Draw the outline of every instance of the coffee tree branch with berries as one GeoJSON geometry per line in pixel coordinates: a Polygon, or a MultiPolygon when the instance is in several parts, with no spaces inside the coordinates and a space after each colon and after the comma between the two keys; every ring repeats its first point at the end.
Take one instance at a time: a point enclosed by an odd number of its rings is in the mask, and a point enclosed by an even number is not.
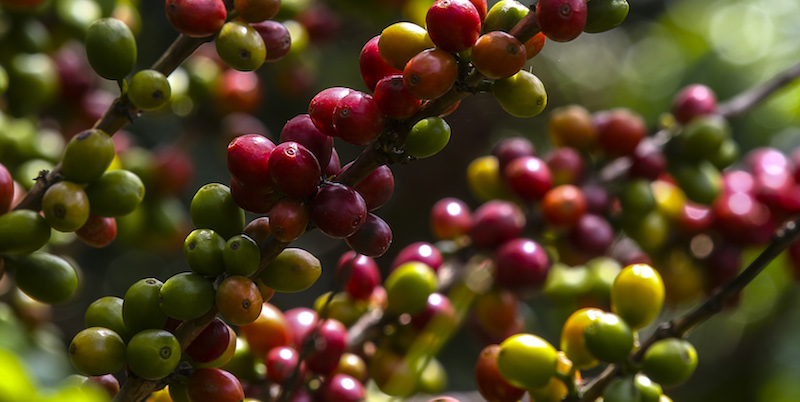
{"type": "Polygon", "coordinates": [[[135,262],[121,293],[107,292],[79,307],[84,326],[66,338],[60,355],[75,372],[50,392],[38,391],[12,349],[0,342],[0,373],[19,380],[0,388],[1,400],[228,401],[354,401],[417,398],[433,401],[671,401],[672,389],[692,378],[703,352],[686,338],[699,325],[737,307],[745,290],[760,285],[768,265],[789,259],[799,266],[800,153],[764,147],[742,153],[729,120],[752,111],[796,82],[800,68],[792,67],[718,105],[716,92],[701,83],[682,88],[652,130],[638,111],[621,107],[593,112],[578,104],[549,106],[544,83],[531,67],[547,42],[562,52],[581,36],[615,31],[630,15],[626,0],[539,0],[528,6],[513,0],[415,0],[382,6],[420,17],[385,25],[362,46],[356,61],[365,90],[335,85],[304,97],[314,59],[346,25],[336,13],[349,8],[310,1],[248,0],[167,0],[162,11],[175,39],[149,67],[140,67],[147,13],[128,0],[0,0],[0,42],[0,227],[1,323],[21,341],[47,327],[60,306],[72,306],[94,279],[81,265],[96,265],[96,253],[132,249],[109,264],[121,265],[146,253],[177,256],[177,269],[156,271],[135,262]],[[471,101],[491,97],[508,117],[543,121],[548,141],[530,140],[542,134],[505,136],[464,168],[475,206],[449,194],[425,209],[435,243],[422,238],[393,247],[393,222],[377,215],[395,193],[395,170],[441,158],[471,101]],[[478,339],[466,395],[447,396],[446,375],[455,367],[439,356],[469,331],[478,339]],[[193,163],[189,148],[199,151],[227,144],[225,182],[204,181],[184,205],[180,195],[207,159],[193,163]],[[263,79],[271,74],[279,84],[278,99],[301,98],[301,107],[289,119],[263,107],[263,79]],[[141,144],[159,126],[216,132],[219,144],[184,134],[151,150],[141,144]],[[308,242],[348,246],[331,264],[308,242]],[[279,135],[271,135],[261,118],[277,119],[282,125],[279,135]],[[319,288],[324,268],[336,272],[328,289],[319,288]],[[282,308],[290,294],[304,295],[302,306],[282,308]],[[747,265],[744,250],[764,249],[747,265]],[[99,249],[82,253],[78,242],[99,249]]]}

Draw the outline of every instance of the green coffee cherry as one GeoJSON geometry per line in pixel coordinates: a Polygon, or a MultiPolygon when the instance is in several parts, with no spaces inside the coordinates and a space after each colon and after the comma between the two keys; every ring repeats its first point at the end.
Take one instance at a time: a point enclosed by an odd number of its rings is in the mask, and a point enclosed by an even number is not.
{"type": "Polygon", "coordinates": [[[278,292],[298,292],[306,289],[315,283],[322,271],[320,261],[312,254],[305,250],[297,248],[287,248],[282,251],[265,269],[261,274],[260,278],[266,286],[278,292]]]}
{"type": "Polygon", "coordinates": [[[45,219],[37,212],[30,210],[16,210],[0,215],[0,252],[10,254],[26,254],[38,250],[50,241],[51,230],[50,226],[45,219]]]}
{"type": "Polygon", "coordinates": [[[500,31],[508,32],[530,12],[529,8],[516,0],[502,0],[495,3],[488,11],[483,26],[483,32],[500,31]]]}
{"type": "Polygon", "coordinates": [[[693,373],[697,365],[697,353],[694,347],[686,340],[675,338],[666,338],[658,341],[654,343],[646,350],[642,360],[643,371],[649,378],[663,386],[675,386],[687,380],[693,373]]]}
{"type": "Polygon", "coordinates": [[[440,117],[429,117],[419,121],[413,126],[409,132],[405,142],[406,152],[410,155],[419,158],[424,158],[432,156],[438,153],[446,146],[449,141],[451,133],[450,127],[445,120],[440,117]]]}
{"type": "Polygon", "coordinates": [[[730,127],[726,119],[719,115],[708,115],[704,116],[700,116],[692,120],[677,136],[678,140],[682,142],[684,152],[684,156],[694,161],[699,161],[707,158],[711,155],[715,155],[724,141],[730,138],[730,127]]]}
{"type": "Polygon", "coordinates": [[[181,320],[190,320],[199,317],[209,311],[214,304],[215,296],[215,291],[211,282],[202,276],[194,273],[185,272],[174,275],[167,280],[161,289],[159,295],[161,309],[170,317],[181,320]]]}
{"type": "Polygon", "coordinates": [[[163,328],[167,321],[167,316],[160,307],[159,293],[164,283],[154,278],[146,278],[138,281],[129,287],[124,297],[122,311],[124,323],[130,334],[134,334],[146,329],[154,329],[163,328]]]}
{"type": "Polygon", "coordinates": [[[260,263],[260,249],[257,243],[250,237],[244,234],[232,236],[227,242],[223,251],[223,258],[225,269],[229,275],[251,276],[258,268],[260,263]]]}
{"type": "Polygon", "coordinates": [[[535,335],[521,333],[509,337],[500,344],[500,351],[497,357],[497,365],[502,376],[514,386],[525,389],[545,386],[556,373],[558,359],[557,352],[553,346],[545,340],[535,335]]]}
{"type": "Polygon", "coordinates": [[[81,331],[74,337],[69,346],[69,357],[76,370],[82,374],[89,376],[98,376],[116,372],[124,368],[126,361],[126,345],[122,338],[115,332],[107,328],[99,327],[90,327],[81,331]]]}
{"type": "Polygon", "coordinates": [[[22,291],[31,297],[43,303],[53,304],[65,302],[72,297],[78,287],[78,277],[75,268],[63,258],[55,255],[43,252],[37,252],[17,257],[7,257],[5,260],[8,267],[14,270],[14,278],[17,285],[22,291]]]}
{"type": "Polygon", "coordinates": [[[225,268],[223,257],[223,250],[226,244],[224,239],[211,229],[196,229],[186,237],[183,248],[184,257],[191,269],[195,272],[202,275],[212,277],[220,274],[224,272],[225,268]]]}
{"type": "Polygon", "coordinates": [[[508,78],[496,80],[493,85],[493,92],[498,102],[504,110],[513,116],[522,118],[535,116],[543,111],[547,103],[547,95],[543,84],[536,75],[524,70],[522,70],[508,78]]]}
{"type": "Polygon", "coordinates": [[[587,2],[587,19],[583,31],[589,33],[597,33],[609,30],[617,26],[625,20],[629,11],[629,5],[627,0],[592,0],[587,2]]]}
{"type": "Polygon", "coordinates": [[[644,179],[637,179],[627,182],[622,192],[619,197],[620,203],[624,214],[634,220],[638,219],[655,209],[656,201],[649,181],[644,179]]]}
{"type": "Polygon", "coordinates": [[[621,362],[627,358],[634,346],[634,342],[633,333],[628,325],[618,316],[612,313],[606,313],[590,323],[584,330],[584,340],[587,348],[593,356],[602,361],[607,362],[621,362]]]}
{"type": "Polygon", "coordinates": [[[79,183],[88,183],[98,179],[108,168],[112,161],[115,155],[114,145],[111,137],[101,130],[94,129],[90,129],[81,132],[70,139],[65,148],[62,163],[62,173],[65,179],[79,183]]]}
{"type": "Polygon", "coordinates": [[[106,296],[98,299],[90,304],[85,313],[85,324],[87,328],[92,327],[102,327],[110,329],[118,334],[125,340],[129,339],[130,335],[123,318],[123,299],[115,296],[106,296]]]}
{"type": "Polygon", "coordinates": [[[171,95],[171,88],[166,76],[157,70],[147,69],[138,72],[133,76],[129,84],[128,95],[129,100],[138,108],[142,110],[154,110],[159,108],[169,102],[171,95]]]}
{"type": "Polygon", "coordinates": [[[73,232],[81,228],[88,220],[90,211],[89,200],[82,186],[78,184],[68,181],[61,181],[50,186],[46,191],[42,199],[42,211],[47,221],[53,229],[63,232],[73,232]]]}
{"type": "Polygon", "coordinates": [[[111,80],[119,80],[128,75],[133,69],[137,56],[136,42],[133,34],[126,24],[115,18],[104,18],[95,21],[88,28],[85,41],[87,56],[91,66],[101,77],[111,80]]]}
{"type": "Polygon", "coordinates": [[[41,53],[30,54],[26,53],[21,53],[13,56],[6,66],[9,80],[8,89],[5,95],[8,100],[8,108],[13,115],[20,116],[33,113],[54,100],[57,94],[59,81],[55,65],[50,57],[41,53]]]}
{"type": "Polygon", "coordinates": [[[192,200],[190,206],[190,213],[193,224],[197,228],[210,228],[227,240],[231,237],[242,232],[245,224],[244,210],[236,204],[231,195],[229,187],[219,183],[211,183],[205,185],[198,190],[192,200]]]}
{"type": "Polygon", "coordinates": [[[127,346],[126,353],[129,367],[133,373],[146,380],[157,380],[166,377],[176,368],[181,359],[181,349],[180,344],[174,335],[167,331],[160,329],[148,329],[140,332],[133,336],[127,346]]]}
{"type": "Polygon", "coordinates": [[[1,66],[0,67],[0,95],[1,95],[6,92],[8,88],[9,78],[6,69],[1,66]]]}
{"type": "Polygon", "coordinates": [[[681,188],[689,200],[705,205],[711,205],[722,189],[722,177],[718,169],[708,161],[702,161],[697,164],[685,163],[681,163],[670,167],[671,172],[681,188]]]}
{"type": "Polygon", "coordinates": [[[388,276],[384,285],[386,290],[388,303],[387,311],[393,314],[399,315],[404,313],[413,314],[417,313],[423,310],[426,306],[428,297],[435,291],[438,283],[436,275],[432,268],[426,264],[416,261],[412,261],[400,265],[388,276]]]}
{"type": "Polygon", "coordinates": [[[121,169],[106,172],[88,186],[85,191],[89,199],[91,212],[96,215],[107,217],[114,217],[126,215],[134,211],[139,205],[144,198],[145,190],[144,184],[137,175],[127,170],[121,169]]]}
{"type": "Polygon", "coordinates": [[[234,69],[242,71],[252,71],[257,69],[264,63],[266,56],[266,46],[260,34],[247,23],[239,21],[231,21],[224,24],[215,40],[217,52],[222,60],[229,66],[234,69]]]}

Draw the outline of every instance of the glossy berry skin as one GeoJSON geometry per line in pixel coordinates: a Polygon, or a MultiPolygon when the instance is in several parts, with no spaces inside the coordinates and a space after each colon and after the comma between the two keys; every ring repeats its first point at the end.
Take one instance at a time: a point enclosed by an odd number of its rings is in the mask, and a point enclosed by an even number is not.
{"type": "Polygon", "coordinates": [[[500,171],[503,171],[508,164],[513,160],[520,157],[531,156],[536,156],[536,149],[532,142],[528,138],[517,136],[510,136],[503,138],[496,143],[492,150],[492,155],[496,157],[499,164],[500,171]]]}
{"type": "Polygon", "coordinates": [[[124,296],[122,311],[123,318],[125,326],[131,333],[136,333],[146,329],[154,329],[163,328],[167,320],[167,315],[161,309],[159,305],[159,296],[160,290],[163,286],[162,282],[154,278],[146,278],[138,281],[129,287],[124,296]]]}
{"type": "Polygon", "coordinates": [[[112,139],[104,131],[93,129],[89,129],[81,132],[71,138],[66,147],[62,161],[62,170],[64,177],[68,180],[78,183],[88,183],[94,181],[104,173],[111,163],[115,155],[115,149],[112,139]]]}
{"type": "Polygon", "coordinates": [[[85,188],[86,195],[88,196],[91,213],[102,216],[111,217],[126,215],[134,211],[143,200],[145,191],[144,185],[141,179],[135,174],[128,170],[121,169],[108,171],[101,176],[85,188]]]}
{"type": "Polygon", "coordinates": [[[128,365],[131,371],[141,378],[149,380],[157,380],[166,377],[176,368],[181,358],[181,347],[176,337],[168,331],[160,329],[148,329],[135,334],[128,343],[126,352],[128,365]]]}
{"type": "Polygon", "coordinates": [[[414,115],[421,108],[421,100],[410,93],[404,86],[402,74],[398,73],[384,77],[377,82],[374,88],[374,97],[382,114],[389,118],[399,120],[405,119],[414,115]]]}
{"type": "Polygon", "coordinates": [[[269,211],[271,234],[279,241],[288,243],[293,241],[302,235],[305,231],[310,219],[308,206],[305,200],[296,198],[289,197],[279,200],[269,211]]]}
{"type": "Polygon", "coordinates": [[[313,198],[310,205],[312,221],[316,224],[323,233],[335,238],[344,238],[350,236],[364,223],[367,213],[366,201],[354,189],[339,183],[331,183],[321,188],[313,198]]]}
{"type": "Polygon", "coordinates": [[[537,21],[542,31],[549,39],[560,42],[565,42],[573,40],[582,33],[586,23],[587,13],[587,6],[585,0],[544,0],[537,3],[536,10],[537,21]]]}
{"type": "Polygon", "coordinates": [[[500,350],[497,357],[497,363],[501,374],[508,382],[517,387],[526,389],[542,387],[547,384],[556,372],[558,358],[555,348],[545,340],[535,335],[522,333],[507,338],[500,345],[500,350]]]}
{"type": "Polygon", "coordinates": [[[42,199],[42,210],[47,221],[53,229],[63,232],[74,232],[83,226],[87,221],[89,217],[89,201],[87,196],[81,185],[68,181],[62,181],[52,185],[46,190],[42,199]]]}
{"type": "Polygon", "coordinates": [[[181,33],[191,37],[203,37],[212,35],[221,29],[227,18],[227,12],[224,2],[220,0],[167,0],[165,4],[165,9],[168,19],[175,29],[181,33]]]}
{"type": "Polygon", "coordinates": [[[280,136],[280,142],[294,141],[306,147],[315,155],[321,167],[325,167],[329,162],[332,154],[334,141],[332,137],[327,135],[317,128],[308,114],[301,114],[291,119],[283,126],[280,136]]]}
{"type": "Polygon", "coordinates": [[[8,169],[2,164],[0,164],[0,214],[4,214],[10,210],[14,197],[14,181],[8,169]]]}
{"type": "Polygon", "coordinates": [[[587,210],[587,201],[582,191],[576,186],[567,184],[556,187],[548,191],[542,199],[541,205],[545,221],[556,227],[571,227],[577,223],[580,218],[587,210]]]}
{"type": "Polygon", "coordinates": [[[596,143],[597,135],[592,116],[586,108],[580,105],[568,105],[553,110],[550,114],[548,122],[548,132],[550,139],[556,146],[563,147],[572,147],[578,149],[590,149],[596,143]]]}
{"type": "Polygon", "coordinates": [[[681,124],[686,124],[697,117],[716,113],[717,107],[717,101],[715,93],[707,86],[700,84],[694,84],[683,88],[673,99],[672,112],[677,122],[681,124]]]}
{"type": "Polygon", "coordinates": [[[138,72],[132,77],[129,86],[128,96],[132,103],[138,108],[144,110],[155,110],[166,104],[169,100],[171,95],[171,90],[169,82],[164,74],[155,70],[146,69],[138,72]]]}
{"type": "Polygon", "coordinates": [[[473,216],[474,223],[470,232],[473,243],[476,247],[485,248],[494,248],[509,240],[513,239],[520,235],[525,227],[526,221],[524,214],[521,209],[511,202],[498,200],[494,200],[485,203],[476,210],[473,216]]]}
{"type": "Polygon", "coordinates": [[[555,149],[546,156],[545,161],[549,168],[553,179],[554,186],[569,184],[577,184],[581,182],[585,174],[586,168],[584,160],[580,153],[576,149],[569,147],[561,147],[555,149]]]}
{"type": "Polygon", "coordinates": [[[597,256],[605,254],[611,245],[616,235],[613,228],[609,222],[601,216],[590,213],[585,213],[579,217],[577,221],[568,233],[568,237],[572,245],[578,250],[591,256],[597,256]]]}
{"type": "MultiPolygon", "coordinates": [[[[390,168],[386,165],[382,165],[370,173],[367,177],[356,185],[355,189],[364,199],[370,212],[378,209],[387,203],[390,199],[394,190],[394,177],[390,168]]],[[[340,174],[349,168],[352,164],[352,161],[342,168],[340,174]]]]}
{"type": "Polygon", "coordinates": [[[409,61],[403,70],[404,84],[407,90],[414,96],[420,99],[434,99],[439,97],[446,93],[454,84],[458,75],[458,66],[454,57],[450,53],[438,48],[427,49],[414,56],[409,61]]]}
{"type": "Polygon", "coordinates": [[[693,373],[697,365],[697,353],[693,345],[684,339],[672,338],[665,338],[654,343],[646,350],[642,360],[643,370],[646,375],[655,382],[667,387],[677,385],[687,380],[693,373]]]}
{"type": "Polygon", "coordinates": [[[503,175],[507,184],[513,193],[525,201],[535,201],[540,199],[549,191],[552,186],[552,175],[546,163],[537,157],[530,156],[518,158],[510,162],[503,171],[503,175]]]}
{"type": "Polygon", "coordinates": [[[39,302],[49,304],[63,303],[73,297],[78,286],[78,273],[71,263],[65,259],[56,255],[41,251],[19,256],[5,256],[5,267],[15,272],[15,281],[18,288],[33,299],[39,302]]]}
{"type": "Polygon", "coordinates": [[[470,0],[437,0],[429,9],[426,15],[426,25],[432,41],[440,48],[448,52],[455,53],[468,49],[474,45],[480,34],[481,28],[481,18],[477,10],[470,0]]]}
{"type": "Polygon", "coordinates": [[[333,124],[334,109],[340,100],[355,90],[343,87],[332,87],[323,90],[316,94],[309,103],[309,116],[316,127],[325,134],[333,137],[337,135],[336,131],[333,124]]]}
{"type": "Polygon", "coordinates": [[[233,325],[246,325],[255,321],[260,315],[263,305],[263,298],[258,287],[254,281],[247,277],[236,275],[231,275],[224,279],[219,285],[215,297],[215,303],[219,310],[222,317],[228,322],[233,325]]]}
{"type": "Polygon", "coordinates": [[[381,57],[378,47],[378,42],[381,36],[375,36],[368,41],[363,47],[359,56],[359,65],[362,78],[367,87],[374,92],[377,84],[381,79],[391,75],[399,75],[401,71],[388,65],[381,57]]]}
{"type": "Polygon", "coordinates": [[[135,38],[129,27],[120,20],[113,18],[104,18],[94,21],[87,29],[85,43],[87,55],[90,64],[97,74],[104,78],[111,80],[121,79],[128,75],[133,69],[137,58],[137,50],[135,38]]]}
{"type": "Polygon", "coordinates": [[[583,334],[587,349],[598,359],[605,362],[620,362],[626,359],[634,347],[634,338],[633,333],[626,323],[618,316],[612,313],[605,313],[585,327],[583,334]]]}
{"type": "Polygon", "coordinates": [[[248,344],[252,353],[257,356],[266,356],[267,352],[273,348],[288,345],[292,342],[292,336],[295,331],[290,331],[289,324],[286,317],[278,308],[271,304],[265,302],[257,319],[251,323],[240,327],[240,334],[244,337],[248,344]]]}
{"type": "Polygon", "coordinates": [[[219,358],[227,348],[229,341],[229,328],[222,319],[217,317],[190,343],[185,352],[192,360],[198,363],[207,363],[219,358]]]}
{"type": "Polygon", "coordinates": [[[366,391],[363,385],[353,377],[345,374],[334,374],[331,378],[327,379],[317,391],[316,395],[321,402],[358,402],[366,400],[366,391]]]}
{"type": "Polygon", "coordinates": [[[310,371],[320,374],[327,374],[334,370],[338,365],[340,358],[347,348],[347,330],[342,323],[334,319],[327,319],[322,324],[317,332],[312,336],[315,336],[314,347],[306,359],[305,362],[310,371]]]}
{"type": "Polygon", "coordinates": [[[375,214],[369,213],[366,218],[364,224],[351,235],[346,238],[346,242],[350,248],[357,252],[368,256],[377,258],[384,254],[389,248],[392,242],[393,236],[390,226],[382,219],[375,214]]]}
{"type": "Polygon", "coordinates": [[[184,258],[191,269],[195,272],[208,277],[213,277],[224,272],[223,252],[226,243],[224,239],[211,229],[196,229],[189,234],[184,241],[183,248],[184,258]]]}
{"type": "Polygon", "coordinates": [[[99,327],[91,327],[83,330],[76,334],[69,346],[69,354],[70,360],[77,371],[85,375],[94,376],[117,372],[123,368],[126,362],[125,344],[122,338],[115,332],[107,328],[99,327]]]}
{"type": "Polygon", "coordinates": [[[664,284],[660,274],[647,264],[634,264],[626,267],[617,275],[611,289],[611,303],[612,311],[618,315],[633,329],[643,328],[655,319],[660,312],[664,302],[665,294],[664,284]]]}
{"type": "Polygon", "coordinates": [[[571,360],[575,367],[579,369],[589,369],[599,364],[597,357],[592,354],[587,348],[584,336],[586,327],[601,317],[605,312],[600,309],[591,307],[587,307],[578,310],[572,313],[567,319],[562,328],[560,339],[560,348],[565,354],[567,358],[571,360]]]}
{"type": "Polygon", "coordinates": [[[632,164],[629,170],[629,175],[632,177],[643,178],[652,181],[656,180],[660,175],[666,171],[667,164],[667,160],[664,152],[651,141],[644,139],[637,146],[632,156],[632,164]]]}
{"type": "Polygon", "coordinates": [[[240,382],[237,377],[227,371],[215,368],[202,368],[194,371],[189,377],[187,383],[187,392],[191,402],[238,402],[244,400],[244,391],[240,382]]]}
{"type": "Polygon", "coordinates": [[[644,121],[641,116],[628,109],[615,109],[610,111],[600,112],[595,115],[593,124],[598,136],[598,143],[601,149],[609,156],[614,157],[629,155],[633,154],[640,141],[647,135],[647,128],[644,121]]]}
{"type": "Polygon", "coordinates": [[[439,293],[432,293],[428,298],[425,309],[413,316],[411,320],[411,325],[421,331],[429,327],[428,331],[434,331],[445,330],[450,331],[454,330],[457,324],[457,313],[453,305],[447,297],[439,293]]]}
{"type": "Polygon", "coordinates": [[[493,79],[507,78],[517,73],[524,65],[528,58],[523,44],[513,36],[503,31],[491,31],[479,37],[472,50],[471,60],[476,69],[488,78],[493,79]]]}
{"type": "Polygon", "coordinates": [[[436,271],[437,271],[444,261],[442,254],[434,245],[426,242],[415,242],[407,246],[400,250],[395,258],[392,262],[391,269],[392,270],[405,263],[411,261],[418,261],[426,264],[436,271]]]}
{"type": "Polygon", "coordinates": [[[271,180],[267,181],[271,190],[263,193],[252,191],[247,187],[242,186],[235,180],[231,178],[230,185],[230,194],[236,205],[244,210],[258,214],[267,214],[271,209],[283,196],[281,193],[274,189],[271,180]]]}
{"type": "Polygon", "coordinates": [[[456,198],[444,198],[436,202],[432,208],[430,214],[431,230],[434,236],[440,240],[453,240],[468,233],[472,226],[473,222],[471,209],[462,201],[456,198]]]}
{"type": "Polygon", "coordinates": [[[423,119],[414,124],[406,137],[405,146],[406,153],[417,158],[426,158],[435,155],[445,148],[450,139],[451,133],[451,129],[449,125],[443,118],[434,116],[423,119]]]}
{"type": "Polygon", "coordinates": [[[493,93],[500,106],[508,113],[513,116],[523,118],[532,117],[541,113],[547,105],[547,95],[544,85],[536,75],[524,70],[521,70],[510,77],[496,80],[493,85],[493,93]]]}
{"type": "Polygon", "coordinates": [[[379,37],[378,44],[379,53],[384,62],[389,66],[397,70],[402,71],[405,67],[410,59],[426,49],[435,47],[425,28],[410,22],[399,22],[389,26],[383,30],[379,37]]]}
{"type": "Polygon", "coordinates": [[[297,248],[286,248],[276,257],[267,266],[259,277],[266,286],[278,292],[284,292],[289,293],[302,291],[314,284],[319,277],[322,270],[320,262],[314,255],[305,250],[297,248]]]}
{"type": "Polygon", "coordinates": [[[291,34],[284,24],[276,21],[263,21],[255,23],[250,23],[251,27],[257,31],[265,44],[266,50],[265,62],[274,62],[279,60],[288,54],[291,48],[291,34]]]}
{"type": "Polygon", "coordinates": [[[594,33],[607,31],[617,26],[623,22],[628,15],[629,7],[627,0],[605,0],[596,2],[587,1],[587,20],[584,28],[584,32],[594,33]]]}
{"type": "Polygon", "coordinates": [[[532,240],[523,238],[516,238],[505,243],[497,249],[495,256],[495,283],[499,286],[509,289],[528,289],[540,286],[545,282],[550,265],[550,260],[542,246],[532,240]]]}
{"type": "Polygon", "coordinates": [[[332,122],[337,136],[349,143],[356,145],[367,145],[378,137],[383,130],[385,123],[385,118],[380,112],[378,105],[373,96],[359,91],[354,91],[339,100],[334,108],[332,122]]]}
{"type": "MultiPolygon", "coordinates": [[[[272,381],[278,384],[286,385],[295,371],[299,361],[299,355],[296,349],[288,346],[281,346],[273,348],[266,354],[265,361],[267,372],[267,378],[272,381]]],[[[304,363],[302,363],[298,380],[302,378],[308,373],[304,363]]]]}
{"type": "Polygon", "coordinates": [[[249,23],[257,23],[274,18],[280,10],[281,4],[281,0],[234,0],[233,5],[239,17],[249,23]]]}
{"type": "Polygon", "coordinates": [[[260,193],[266,193],[272,190],[271,180],[269,174],[269,166],[268,164],[271,152],[275,148],[275,144],[265,136],[258,134],[247,134],[235,137],[229,144],[227,148],[227,165],[233,179],[242,186],[247,187],[250,191],[260,193]]]}
{"type": "Polygon", "coordinates": [[[181,320],[190,320],[199,317],[208,311],[214,305],[215,291],[211,282],[197,273],[179,273],[167,279],[159,292],[160,305],[163,311],[170,317],[181,320]]]}
{"type": "Polygon", "coordinates": [[[264,62],[266,58],[266,46],[259,32],[245,22],[239,21],[231,21],[224,24],[217,35],[214,42],[219,56],[227,65],[234,69],[241,71],[253,71],[259,68],[264,62]]]}
{"type": "Polygon", "coordinates": [[[524,43],[527,59],[530,59],[537,55],[543,48],[546,41],[546,37],[543,32],[539,32],[530,39],[524,43]]]}
{"type": "Polygon", "coordinates": [[[244,227],[244,211],[236,204],[231,194],[230,188],[220,183],[210,183],[201,187],[195,194],[190,204],[190,214],[192,222],[196,228],[208,228],[214,230],[226,240],[235,235],[241,233],[244,227]]]}
{"type": "Polygon", "coordinates": [[[337,276],[341,276],[340,280],[346,280],[345,289],[350,296],[357,300],[365,300],[369,299],[375,288],[381,283],[381,275],[377,264],[373,258],[359,254],[354,251],[348,251],[341,256],[337,264],[337,276]],[[346,273],[347,277],[343,277],[346,273]]]}
{"type": "Polygon", "coordinates": [[[492,344],[485,347],[480,353],[477,361],[475,365],[475,378],[477,387],[479,392],[487,401],[494,402],[514,402],[519,401],[523,396],[526,390],[516,387],[507,381],[500,373],[497,363],[497,357],[500,351],[500,345],[496,344],[492,344]]]}
{"type": "Polygon", "coordinates": [[[270,155],[269,164],[269,172],[276,189],[292,197],[302,198],[313,194],[320,182],[321,169],[319,163],[314,155],[308,148],[294,141],[289,141],[278,144],[270,155]]]}
{"type": "Polygon", "coordinates": [[[387,293],[388,305],[388,313],[399,315],[405,313],[412,314],[416,314],[424,310],[426,306],[428,297],[435,291],[437,283],[437,278],[433,269],[426,264],[420,262],[413,261],[402,264],[389,274],[384,285],[387,293]]]}

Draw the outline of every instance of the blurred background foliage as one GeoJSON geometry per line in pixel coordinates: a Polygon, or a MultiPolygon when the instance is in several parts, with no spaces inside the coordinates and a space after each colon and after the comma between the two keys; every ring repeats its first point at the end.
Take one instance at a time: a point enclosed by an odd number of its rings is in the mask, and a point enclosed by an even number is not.
{"type": "MultiPolygon", "coordinates": [[[[627,20],[618,28],[602,34],[584,34],[569,44],[548,41],[542,52],[528,63],[548,90],[548,110],[574,102],[594,111],[626,106],[642,114],[655,133],[675,94],[686,83],[705,83],[724,100],[800,61],[800,2],[793,0],[670,0],[634,0],[627,20]]],[[[104,295],[122,296],[129,285],[143,277],[153,276],[162,280],[187,268],[179,247],[188,231],[186,207],[194,191],[205,183],[230,181],[225,165],[225,147],[232,131],[246,123],[191,85],[210,67],[197,63],[174,73],[172,110],[149,113],[127,128],[137,144],[149,151],[170,143],[189,153],[193,162],[193,182],[177,198],[158,204],[145,224],[155,233],[156,242],[126,241],[125,230],[142,223],[135,217],[120,221],[120,239],[107,249],[92,249],[66,238],[58,250],[73,256],[81,264],[82,284],[80,296],[65,304],[44,309],[0,281],[0,293],[5,304],[0,304],[0,396],[32,390],[47,400],[69,400],[54,391],[72,371],[64,345],[83,327],[83,313],[90,302],[104,295]]],[[[696,373],[686,384],[667,392],[676,401],[795,401],[800,394],[800,299],[788,259],[781,257],[744,292],[737,308],[725,310],[691,335],[701,359],[696,373]]],[[[330,18],[325,37],[314,37],[298,23],[286,22],[293,34],[293,49],[288,58],[259,69],[261,99],[253,113],[275,141],[284,122],[307,109],[307,103],[317,91],[334,85],[366,90],[358,71],[358,55],[363,44],[390,23],[401,20],[420,21],[431,0],[327,0],[284,0],[282,20],[290,20],[312,5],[321,5],[330,18]]],[[[467,98],[447,120],[454,130],[450,145],[436,157],[393,168],[397,185],[392,200],[378,212],[394,230],[394,246],[379,262],[385,274],[396,251],[415,241],[434,241],[428,226],[428,211],[436,200],[449,196],[461,198],[474,208],[480,204],[467,190],[465,169],[474,158],[487,154],[498,138],[517,134],[533,140],[542,155],[549,149],[545,115],[529,119],[510,118],[489,94],[467,98]]],[[[770,145],[788,152],[800,143],[800,83],[792,84],[749,113],[732,121],[733,135],[744,151],[770,145]]],[[[300,294],[277,294],[271,302],[279,307],[310,306],[318,295],[332,288],[332,266],[348,246],[318,233],[308,233],[295,244],[316,254],[326,269],[318,283],[300,294]]],[[[159,2],[119,3],[139,10],[139,69],[151,65],[176,36],[159,2]]],[[[28,32],[28,37],[48,36],[53,49],[61,36],[78,38],[88,22],[100,15],[110,0],[50,0],[44,7],[52,7],[65,22],[58,31],[47,21],[28,32]]],[[[473,390],[473,363],[482,345],[467,326],[439,355],[448,371],[450,390],[473,390]]],[[[556,344],[565,315],[535,294],[526,313],[526,327],[556,344]]],[[[357,156],[361,149],[337,142],[343,165],[357,156]]],[[[10,16],[0,11],[0,34],[8,37],[10,16]]],[[[691,307],[687,304],[664,311],[663,320],[691,307]]],[[[50,110],[66,107],[59,103],[50,110]]]]}

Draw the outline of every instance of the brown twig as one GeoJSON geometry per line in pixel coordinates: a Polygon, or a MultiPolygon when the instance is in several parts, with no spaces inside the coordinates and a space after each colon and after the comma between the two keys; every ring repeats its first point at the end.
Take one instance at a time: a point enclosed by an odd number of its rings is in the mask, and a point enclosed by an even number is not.
{"type": "Polygon", "coordinates": [[[784,88],[800,77],[800,63],[798,63],[778,74],[767,81],[748,90],[738,95],[718,106],[718,113],[727,118],[735,117],[750,110],[761,102],[765,100],[775,93],[784,88]]]}

